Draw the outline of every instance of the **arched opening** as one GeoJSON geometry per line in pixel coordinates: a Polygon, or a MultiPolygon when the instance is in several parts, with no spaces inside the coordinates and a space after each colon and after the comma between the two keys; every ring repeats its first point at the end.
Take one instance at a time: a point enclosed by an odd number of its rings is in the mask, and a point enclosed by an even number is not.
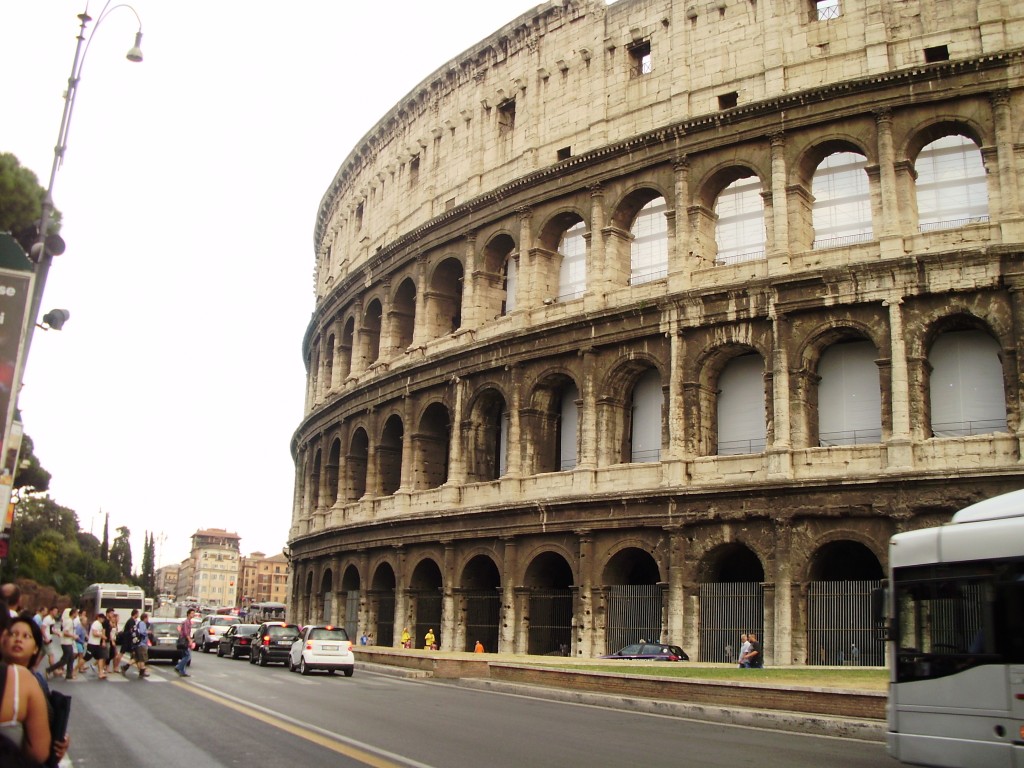
{"type": "Polygon", "coordinates": [[[339,375],[342,382],[352,373],[352,354],[355,322],[353,318],[349,318],[343,328],[339,350],[339,375]]]}
{"type": "Polygon", "coordinates": [[[559,279],[557,297],[557,301],[567,301],[583,297],[586,290],[587,278],[587,267],[586,226],[583,221],[579,220],[563,232],[557,249],[560,256],[559,279]]]}
{"type": "Polygon", "coordinates": [[[630,285],[637,285],[664,278],[668,275],[668,223],[666,215],[668,207],[664,197],[658,196],[646,203],[637,214],[630,228],[630,285]]]}
{"type": "Polygon", "coordinates": [[[454,258],[446,258],[438,265],[433,274],[427,298],[428,325],[431,338],[439,338],[452,333],[459,329],[462,323],[463,271],[462,263],[454,258]]]}
{"type": "Polygon", "coordinates": [[[498,651],[501,610],[501,582],[498,567],[491,558],[484,555],[476,555],[469,561],[463,571],[461,580],[462,624],[465,628],[465,639],[460,650],[469,651],[473,650],[478,640],[482,643],[486,652],[494,652],[498,651]]]}
{"type": "Polygon", "coordinates": [[[879,353],[873,343],[863,339],[847,339],[833,344],[823,353],[819,362],[818,408],[819,446],[855,445],[881,442],[881,392],[879,371],[876,362],[879,353]]]}
{"type": "Polygon", "coordinates": [[[338,501],[339,487],[339,472],[341,444],[340,439],[335,439],[332,443],[329,451],[326,472],[326,497],[325,502],[328,507],[332,506],[338,501]]]}
{"type": "Polygon", "coordinates": [[[651,367],[637,379],[634,385],[631,396],[628,456],[626,460],[632,463],[660,462],[662,440],[662,419],[664,398],[660,371],[651,367]]]}
{"type": "Polygon", "coordinates": [[[393,299],[390,312],[391,316],[392,337],[396,352],[400,353],[412,344],[415,324],[416,294],[415,282],[410,278],[406,278],[399,286],[393,299]]]}
{"type": "Polygon", "coordinates": [[[318,448],[315,453],[310,478],[310,512],[316,511],[320,503],[320,485],[322,457],[321,451],[318,448]]]}
{"type": "Polygon", "coordinates": [[[812,181],[812,193],[814,200],[812,210],[814,236],[813,245],[815,249],[842,247],[872,239],[873,229],[869,182],[866,170],[867,159],[862,155],[851,152],[836,152],[829,155],[817,166],[812,181]]]}
{"type": "Polygon", "coordinates": [[[667,642],[668,638],[663,637],[665,624],[665,585],[662,581],[657,563],[651,555],[643,550],[631,547],[621,550],[610,559],[604,570],[603,580],[607,590],[607,601],[605,635],[605,653],[614,653],[628,644],[646,641],[654,643],[667,642]]]}
{"type": "Polygon", "coordinates": [[[971,224],[987,222],[989,218],[987,175],[980,149],[972,140],[962,135],[947,135],[930,143],[923,148],[915,160],[917,203],[920,232],[962,227],[971,224]]]}
{"type": "Polygon", "coordinates": [[[383,310],[379,300],[375,299],[369,302],[363,317],[363,326],[361,330],[363,338],[363,344],[365,367],[369,366],[379,358],[380,352],[380,338],[383,310]]]}
{"type": "Polygon", "coordinates": [[[956,437],[1007,431],[1007,411],[1001,350],[998,342],[987,333],[979,330],[955,330],[941,333],[935,340],[928,352],[931,430],[934,437],[956,437]]]}
{"type": "Polygon", "coordinates": [[[807,620],[807,663],[811,665],[853,665],[884,666],[884,641],[877,639],[871,613],[871,594],[880,584],[884,574],[882,566],[873,552],[863,544],[848,540],[838,540],[823,545],[811,556],[806,610],[807,620]]]}
{"type": "Polygon", "coordinates": [[[359,573],[355,566],[349,565],[343,573],[340,585],[339,608],[343,615],[341,620],[346,631],[350,638],[356,638],[360,636],[361,630],[367,632],[375,644],[378,640],[375,627],[366,627],[360,628],[359,623],[360,592],[361,584],[359,573]]]}
{"type": "Polygon", "coordinates": [[[321,609],[319,613],[319,618],[317,622],[327,624],[333,623],[333,572],[329,569],[325,569],[321,580],[319,600],[321,609]]]}
{"type": "Polygon", "coordinates": [[[415,489],[435,488],[444,484],[448,478],[451,431],[451,417],[447,407],[440,403],[432,403],[424,412],[421,418],[418,430],[414,437],[416,453],[415,468],[415,489]]]}
{"type": "Polygon", "coordinates": [[[424,638],[429,629],[434,633],[436,646],[441,647],[442,594],[443,581],[440,568],[433,560],[427,559],[419,562],[413,571],[407,595],[409,614],[414,617],[413,639],[416,647],[425,647],[424,638]]]}
{"type": "Polygon", "coordinates": [[[372,578],[368,600],[369,626],[376,627],[376,637],[378,645],[393,646],[395,642],[394,626],[395,622],[395,598],[397,581],[392,567],[386,562],[377,567],[372,578]]]}
{"type": "Polygon", "coordinates": [[[499,234],[486,244],[483,254],[484,269],[483,280],[480,285],[484,295],[480,298],[483,309],[483,320],[489,321],[510,313],[516,309],[516,260],[513,256],[516,248],[515,241],[508,234],[499,234]]]}
{"type": "Polygon", "coordinates": [[[764,258],[766,238],[761,182],[758,176],[749,174],[733,181],[720,192],[715,202],[714,211],[716,217],[715,240],[717,245],[716,264],[731,264],[764,258]]]}
{"type": "Polygon", "coordinates": [[[741,634],[753,632],[763,639],[764,619],[764,569],[757,555],[743,544],[735,542],[719,546],[705,557],[701,569],[703,575],[700,587],[699,635],[700,639],[700,661],[735,663],[738,659],[741,634]]]}
{"type": "Polygon", "coordinates": [[[470,416],[470,430],[468,434],[467,471],[467,479],[471,482],[489,481],[497,479],[507,471],[508,435],[508,413],[504,397],[496,389],[488,389],[477,398],[473,405],[470,416]]]}
{"type": "Polygon", "coordinates": [[[719,375],[718,384],[717,413],[718,455],[750,454],[764,452],[766,444],[766,397],[764,380],[765,368],[763,357],[755,352],[747,352],[733,358],[726,363],[719,375]]]}
{"type": "Polygon", "coordinates": [[[402,420],[398,415],[393,414],[386,420],[382,433],[376,456],[379,470],[380,493],[385,496],[392,495],[401,487],[402,463],[402,450],[404,431],[402,420]]]}
{"type": "Polygon", "coordinates": [[[363,428],[358,427],[351,436],[349,451],[346,457],[345,466],[345,500],[350,502],[360,500],[366,493],[366,483],[369,441],[367,434],[363,428]]]}
{"type": "Polygon", "coordinates": [[[539,554],[529,565],[524,576],[524,586],[528,592],[528,654],[570,656],[572,645],[573,598],[571,589],[574,583],[572,569],[564,558],[553,552],[539,554]]]}

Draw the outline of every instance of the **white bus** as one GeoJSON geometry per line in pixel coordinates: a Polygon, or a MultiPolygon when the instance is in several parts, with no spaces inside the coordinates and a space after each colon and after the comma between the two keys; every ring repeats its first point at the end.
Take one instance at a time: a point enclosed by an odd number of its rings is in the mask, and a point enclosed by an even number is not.
{"type": "Polygon", "coordinates": [[[925,766],[975,768],[1021,768],[1024,764],[1024,489],[976,503],[956,513],[948,525],[897,534],[891,540],[886,632],[891,669],[888,710],[888,750],[891,756],[905,763],[925,766]]]}
{"type": "Polygon", "coordinates": [[[110,608],[114,608],[118,614],[119,631],[129,617],[132,610],[137,609],[141,612],[145,610],[145,595],[142,588],[126,584],[95,583],[86,588],[80,597],[79,606],[88,611],[90,621],[94,620],[97,615],[104,613],[110,608]]]}
{"type": "Polygon", "coordinates": [[[284,603],[276,602],[264,602],[260,603],[254,603],[247,607],[245,620],[250,623],[258,624],[267,621],[285,621],[286,611],[287,607],[284,603]]]}

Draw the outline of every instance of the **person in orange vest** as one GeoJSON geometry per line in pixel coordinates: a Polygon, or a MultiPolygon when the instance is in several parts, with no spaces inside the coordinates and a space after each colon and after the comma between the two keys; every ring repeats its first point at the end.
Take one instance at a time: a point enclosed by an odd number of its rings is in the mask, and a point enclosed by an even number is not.
{"type": "Polygon", "coordinates": [[[477,640],[475,644],[474,651],[476,653],[484,653],[485,651],[484,647],[481,641],[477,640]]]}

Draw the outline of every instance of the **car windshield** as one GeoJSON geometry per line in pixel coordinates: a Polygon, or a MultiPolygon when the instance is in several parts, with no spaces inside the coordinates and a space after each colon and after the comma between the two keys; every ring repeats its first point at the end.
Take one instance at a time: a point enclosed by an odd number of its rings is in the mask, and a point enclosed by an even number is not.
{"type": "Polygon", "coordinates": [[[250,635],[256,632],[258,625],[245,624],[241,624],[235,626],[235,633],[238,635],[250,635]]]}
{"type": "Polygon", "coordinates": [[[298,631],[296,626],[272,626],[267,629],[267,634],[276,639],[293,638],[293,639],[298,637],[298,631]]]}
{"type": "Polygon", "coordinates": [[[310,630],[308,637],[311,640],[333,640],[342,641],[349,640],[346,631],[342,628],[315,628],[310,630]]]}

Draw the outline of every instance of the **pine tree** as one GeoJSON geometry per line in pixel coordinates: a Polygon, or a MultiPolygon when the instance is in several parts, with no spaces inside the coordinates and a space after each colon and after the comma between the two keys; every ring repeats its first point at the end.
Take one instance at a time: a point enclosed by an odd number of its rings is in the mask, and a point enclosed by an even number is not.
{"type": "Polygon", "coordinates": [[[105,516],[103,532],[100,550],[100,557],[103,562],[109,562],[109,513],[105,516]]]}

